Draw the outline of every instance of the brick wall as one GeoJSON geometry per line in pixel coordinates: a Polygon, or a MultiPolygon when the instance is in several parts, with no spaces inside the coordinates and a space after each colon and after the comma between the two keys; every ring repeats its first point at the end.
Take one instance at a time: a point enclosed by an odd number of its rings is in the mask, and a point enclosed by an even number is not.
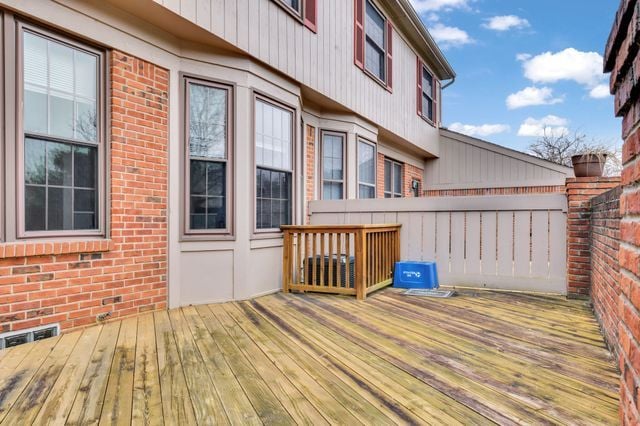
{"type": "Polygon", "coordinates": [[[469,196],[492,195],[511,195],[534,194],[565,193],[566,188],[563,184],[559,186],[547,186],[525,187],[484,188],[464,189],[440,190],[427,190],[423,191],[424,196],[432,197],[433,196],[469,196]]]}
{"type": "Polygon", "coordinates": [[[617,357],[620,353],[618,335],[619,318],[618,311],[618,306],[620,294],[620,277],[618,257],[620,242],[620,196],[623,188],[619,186],[596,197],[591,200],[591,224],[590,235],[591,257],[591,297],[595,312],[608,345],[617,357]]]}
{"type": "Polygon", "coordinates": [[[110,239],[67,242],[30,242],[0,245],[0,331],[18,330],[45,324],[60,323],[63,330],[95,323],[99,318],[110,319],[166,307],[167,229],[168,127],[168,71],[120,52],[111,52],[110,57],[111,94],[110,197],[110,239]]]}
{"type": "Polygon", "coordinates": [[[306,171],[305,194],[307,206],[306,207],[307,214],[306,219],[306,223],[309,224],[310,222],[309,208],[308,203],[316,199],[314,188],[315,190],[316,175],[315,171],[316,165],[316,131],[315,127],[306,124],[305,131],[306,157],[305,163],[306,171]]]}
{"type": "Polygon", "coordinates": [[[385,156],[379,152],[377,155],[377,165],[376,188],[376,198],[384,198],[384,164],[385,156]]]}
{"type": "Polygon", "coordinates": [[[422,188],[423,174],[424,170],[413,165],[409,164],[404,164],[403,171],[403,192],[405,197],[413,197],[412,181],[417,180],[419,183],[419,190],[418,194],[421,194],[422,188]]]}
{"type": "Polygon", "coordinates": [[[588,297],[591,283],[591,261],[590,256],[591,252],[590,239],[591,207],[591,199],[619,185],[620,178],[567,178],[566,190],[568,201],[567,226],[567,292],[570,297],[588,297]]]}
{"type": "Polygon", "coordinates": [[[611,72],[610,89],[615,94],[614,109],[616,116],[623,118],[622,128],[623,148],[623,169],[622,178],[623,192],[620,202],[622,219],[621,224],[621,243],[619,254],[621,292],[618,303],[618,312],[621,319],[618,329],[620,348],[619,362],[621,373],[620,418],[622,424],[635,425],[640,424],[640,95],[640,53],[640,5],[638,0],[622,0],[619,7],[605,51],[605,72],[611,72]]]}

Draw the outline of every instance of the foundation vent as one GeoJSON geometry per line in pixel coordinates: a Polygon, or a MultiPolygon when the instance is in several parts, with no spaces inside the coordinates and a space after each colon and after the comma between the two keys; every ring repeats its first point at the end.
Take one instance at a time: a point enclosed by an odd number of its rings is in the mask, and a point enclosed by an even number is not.
{"type": "Polygon", "coordinates": [[[58,324],[50,325],[52,324],[29,329],[4,333],[0,334],[0,349],[3,349],[52,337],[56,336],[60,333],[60,328],[58,324]]]}

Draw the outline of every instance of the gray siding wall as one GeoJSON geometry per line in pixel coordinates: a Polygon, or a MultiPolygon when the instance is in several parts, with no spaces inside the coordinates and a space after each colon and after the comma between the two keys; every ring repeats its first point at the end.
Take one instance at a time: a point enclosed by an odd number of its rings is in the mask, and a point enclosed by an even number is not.
{"type": "Polygon", "coordinates": [[[440,158],[426,161],[425,176],[425,189],[458,189],[564,185],[567,177],[573,177],[572,169],[541,160],[522,153],[476,139],[442,130],[440,142],[440,158]]]}
{"type": "MultiPolygon", "coordinates": [[[[350,0],[321,0],[318,5],[318,29],[316,35],[271,0],[153,0],[159,4],[253,56],[298,82],[335,101],[365,118],[434,155],[438,153],[438,131],[417,115],[416,82],[416,54],[398,30],[394,30],[393,45],[393,93],[390,93],[354,65],[354,39],[353,28],[354,2],[350,0]]],[[[392,14],[383,9],[388,18],[392,14]]],[[[423,58],[428,64],[430,58],[423,58]]]]}

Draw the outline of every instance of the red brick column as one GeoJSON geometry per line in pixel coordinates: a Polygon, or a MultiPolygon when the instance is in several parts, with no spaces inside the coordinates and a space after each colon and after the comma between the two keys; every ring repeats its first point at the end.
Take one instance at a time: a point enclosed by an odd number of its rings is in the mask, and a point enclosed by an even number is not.
{"type": "Polygon", "coordinates": [[[590,293],[591,273],[591,257],[590,232],[591,210],[591,199],[619,185],[620,178],[572,178],[567,180],[566,187],[568,202],[567,233],[567,293],[569,297],[588,297],[590,293]]]}
{"type": "Polygon", "coordinates": [[[422,182],[423,180],[423,169],[410,164],[405,163],[403,167],[403,192],[405,197],[413,197],[412,182],[415,180],[419,182],[419,195],[422,196],[422,192],[423,186],[422,182]]]}
{"type": "Polygon", "coordinates": [[[315,137],[316,128],[310,125],[306,125],[305,128],[304,142],[306,146],[306,156],[305,163],[306,171],[305,194],[307,206],[306,224],[310,223],[309,207],[308,202],[315,200],[315,191],[314,191],[316,183],[315,169],[316,161],[316,135],[315,137]]]}
{"type": "Polygon", "coordinates": [[[623,148],[623,171],[622,176],[623,192],[620,203],[622,217],[621,228],[621,241],[619,255],[621,292],[618,302],[618,312],[620,319],[618,330],[621,349],[619,360],[621,375],[620,418],[622,424],[633,425],[640,424],[640,78],[640,55],[638,48],[640,41],[640,9],[638,0],[622,0],[620,4],[605,51],[605,72],[611,72],[610,88],[615,97],[614,105],[616,116],[623,118],[622,128],[623,148]]]}
{"type": "Polygon", "coordinates": [[[385,156],[380,153],[377,154],[376,179],[376,198],[384,198],[384,166],[385,156]]]}

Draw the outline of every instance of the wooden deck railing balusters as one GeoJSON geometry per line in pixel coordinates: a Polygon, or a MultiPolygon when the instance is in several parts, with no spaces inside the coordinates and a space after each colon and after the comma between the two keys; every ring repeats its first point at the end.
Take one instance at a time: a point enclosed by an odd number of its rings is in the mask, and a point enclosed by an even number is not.
{"type": "Polygon", "coordinates": [[[370,293],[391,283],[391,273],[394,263],[399,260],[399,230],[401,225],[328,225],[286,226],[282,227],[284,233],[283,264],[283,291],[313,291],[356,295],[358,299],[363,299],[370,293]]]}

